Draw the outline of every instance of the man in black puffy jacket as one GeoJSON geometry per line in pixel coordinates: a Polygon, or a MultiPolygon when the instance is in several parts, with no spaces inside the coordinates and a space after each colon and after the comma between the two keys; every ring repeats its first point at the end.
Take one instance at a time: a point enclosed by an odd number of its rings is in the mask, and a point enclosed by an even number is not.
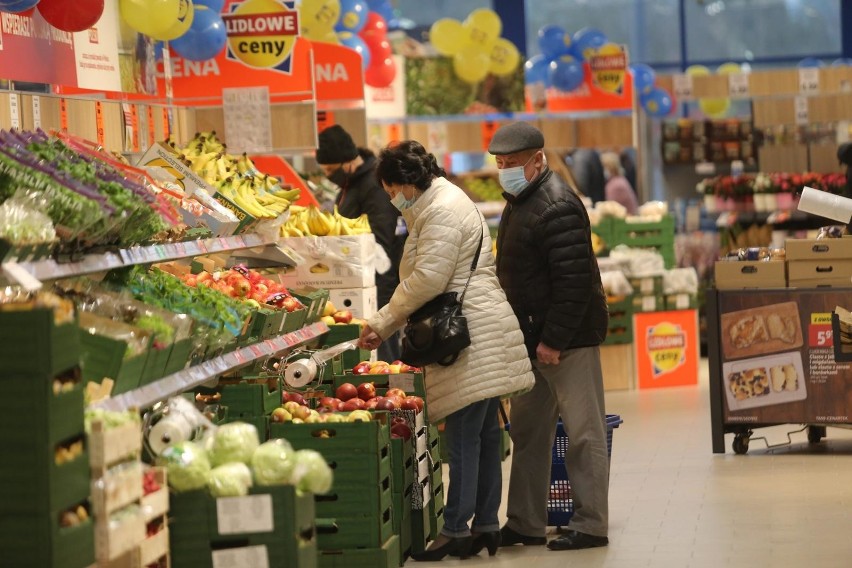
{"type": "Polygon", "coordinates": [[[558,419],[562,419],[569,442],[564,458],[575,506],[570,530],[547,545],[552,550],[591,548],[608,545],[608,479],[609,475],[603,386],[599,346],[606,337],[608,313],[598,265],[592,249],[590,225],[585,208],[567,184],[546,166],[543,133],[528,123],[519,122],[502,126],[494,135],[488,151],[495,155],[506,204],[498,232],[497,276],[520,323],[537,381],[532,391],[512,399],[510,432],[514,445],[508,501],[508,521],[501,531],[503,545],[545,545],[550,481],[551,450],[558,419]]]}
{"type": "MultiPolygon", "coordinates": [[[[369,149],[357,148],[351,136],[340,125],[334,125],[319,133],[316,160],[328,178],[341,188],[334,202],[343,217],[354,218],[366,213],[377,244],[383,248],[391,262],[391,268],[383,273],[376,273],[377,305],[379,309],[387,304],[399,283],[399,266],[406,235],[404,224],[400,223],[400,212],[392,205],[387,194],[379,184],[375,175],[376,157],[369,149]]],[[[378,359],[390,362],[398,360],[402,352],[398,333],[382,343],[377,354],[378,359]]]]}

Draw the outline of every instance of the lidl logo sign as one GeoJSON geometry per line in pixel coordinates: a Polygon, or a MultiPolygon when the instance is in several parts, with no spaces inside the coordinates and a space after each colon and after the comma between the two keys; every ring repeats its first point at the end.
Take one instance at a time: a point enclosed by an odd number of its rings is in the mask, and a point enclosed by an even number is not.
{"type": "Polygon", "coordinates": [[[230,4],[230,13],[223,15],[228,37],[228,45],[227,58],[241,62],[252,67],[278,71],[287,74],[291,73],[291,55],[299,33],[299,15],[295,8],[295,1],[263,0],[246,0],[230,4]]]}

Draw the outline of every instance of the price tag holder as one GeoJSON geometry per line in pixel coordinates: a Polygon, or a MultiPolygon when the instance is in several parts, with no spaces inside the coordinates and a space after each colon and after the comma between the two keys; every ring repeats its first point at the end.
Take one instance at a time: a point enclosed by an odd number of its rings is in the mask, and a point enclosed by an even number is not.
{"type": "Polygon", "coordinates": [[[819,92],[820,88],[820,83],[819,68],[798,68],[799,82],[799,91],[803,94],[814,94],[819,92]]]}
{"type": "Polygon", "coordinates": [[[491,121],[483,121],[480,126],[481,134],[481,142],[482,150],[486,152],[488,151],[488,147],[496,131],[500,126],[497,122],[491,121]]]}
{"type": "Polygon", "coordinates": [[[65,98],[60,98],[59,104],[60,110],[60,126],[61,130],[66,131],[68,130],[68,115],[67,102],[65,98]]]}
{"type": "Polygon", "coordinates": [[[808,346],[812,348],[833,348],[833,330],[831,322],[831,312],[826,313],[812,313],[810,323],[808,327],[808,346]]]}
{"type": "Polygon", "coordinates": [[[336,124],[334,112],[330,111],[321,110],[316,112],[317,130],[318,133],[336,124]]]}
{"type": "Polygon", "coordinates": [[[749,74],[743,73],[736,73],[728,75],[729,89],[729,96],[737,98],[748,98],[750,94],[749,74]]]}
{"type": "Polygon", "coordinates": [[[17,93],[9,93],[10,121],[11,128],[16,129],[21,129],[20,106],[20,101],[17,93]]]}
{"type": "Polygon", "coordinates": [[[693,80],[692,76],[684,74],[677,74],[673,76],[673,89],[676,100],[680,101],[693,99],[693,80]]]}
{"type": "Polygon", "coordinates": [[[225,549],[212,551],[212,568],[269,568],[269,563],[267,547],[264,545],[258,545],[254,546],[225,549]]]}
{"type": "Polygon", "coordinates": [[[36,130],[42,126],[41,111],[40,96],[36,95],[32,95],[32,100],[33,126],[36,130]]]}
{"type": "Polygon", "coordinates": [[[657,307],[657,300],[656,296],[645,296],[642,300],[642,310],[646,312],[655,311],[657,307]]]}
{"type": "Polygon", "coordinates": [[[102,103],[100,101],[96,101],[95,105],[96,131],[97,141],[100,146],[105,146],[105,129],[103,111],[102,103]]]}
{"type": "Polygon", "coordinates": [[[794,100],[794,104],[795,124],[805,126],[809,124],[809,111],[808,98],[803,96],[797,96],[794,100]]]}
{"type": "Polygon", "coordinates": [[[397,123],[393,123],[387,126],[387,139],[388,144],[401,141],[402,137],[401,131],[402,131],[401,125],[397,123]]]}
{"type": "Polygon", "coordinates": [[[150,105],[146,107],[147,128],[148,138],[148,147],[154,144],[156,140],[156,128],[154,116],[154,111],[153,106],[150,105]]]}
{"type": "Polygon", "coordinates": [[[26,290],[31,292],[36,291],[42,288],[42,283],[33,276],[15,261],[2,263],[2,270],[10,279],[17,282],[26,290]]]}
{"type": "Polygon", "coordinates": [[[228,535],[252,533],[265,533],[274,531],[272,495],[266,494],[241,497],[227,497],[217,499],[217,517],[219,534],[228,535]]]}

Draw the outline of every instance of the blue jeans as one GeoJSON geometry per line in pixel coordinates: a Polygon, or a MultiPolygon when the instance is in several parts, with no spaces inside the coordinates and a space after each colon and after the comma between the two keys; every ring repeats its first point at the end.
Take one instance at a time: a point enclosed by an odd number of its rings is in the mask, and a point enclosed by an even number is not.
{"type": "Polygon", "coordinates": [[[502,471],[500,451],[501,432],[498,421],[499,398],[492,398],[471,404],[449,415],[446,419],[445,432],[449,458],[449,484],[445,506],[443,534],[450,537],[464,537],[472,534],[468,524],[473,517],[473,531],[479,533],[499,530],[498,511],[501,499],[502,485],[502,471]]]}

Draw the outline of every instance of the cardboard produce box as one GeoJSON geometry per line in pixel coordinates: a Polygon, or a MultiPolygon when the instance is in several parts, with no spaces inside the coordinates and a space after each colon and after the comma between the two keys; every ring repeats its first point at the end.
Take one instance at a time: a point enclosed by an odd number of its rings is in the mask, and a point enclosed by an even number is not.
{"type": "Polygon", "coordinates": [[[770,288],[786,288],[786,262],[779,260],[771,261],[719,261],[715,263],[716,289],[770,288]]]}
{"type": "Polygon", "coordinates": [[[343,289],[337,289],[329,290],[329,299],[337,310],[349,310],[354,317],[364,319],[369,318],[375,314],[377,310],[377,290],[375,286],[367,288],[343,289]]]}
{"type": "Polygon", "coordinates": [[[787,261],[820,261],[828,259],[832,260],[837,259],[852,259],[852,237],[846,237],[837,239],[787,239],[785,245],[787,261]]]}
{"type": "Polygon", "coordinates": [[[824,259],[826,260],[803,260],[788,262],[788,287],[852,287],[852,259],[840,260],[824,259]]]}
{"type": "Polygon", "coordinates": [[[375,262],[376,244],[374,235],[370,233],[350,236],[317,236],[290,238],[283,238],[278,242],[291,248],[304,258],[305,262],[299,264],[294,270],[280,274],[282,283],[289,287],[311,287],[333,289],[369,288],[375,286],[375,262]]]}

